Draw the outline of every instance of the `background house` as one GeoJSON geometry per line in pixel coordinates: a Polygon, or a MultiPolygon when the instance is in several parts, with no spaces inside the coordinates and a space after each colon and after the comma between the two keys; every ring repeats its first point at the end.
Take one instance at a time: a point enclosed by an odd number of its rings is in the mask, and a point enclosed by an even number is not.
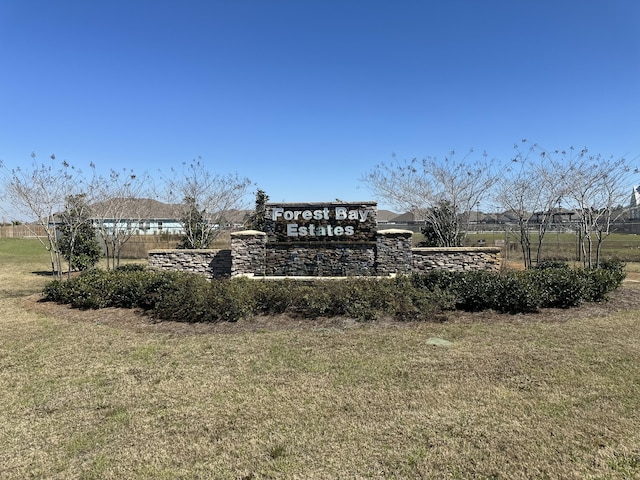
{"type": "Polygon", "coordinates": [[[640,220],[640,185],[635,187],[634,187],[632,192],[630,204],[630,209],[629,216],[630,220],[640,220]]]}
{"type": "Polygon", "coordinates": [[[93,222],[95,226],[102,225],[104,229],[111,230],[116,228],[129,230],[132,235],[184,234],[183,229],[179,219],[180,205],[167,204],[153,199],[121,198],[117,198],[92,204],[93,222]]]}
{"type": "MultiPolygon", "coordinates": [[[[162,234],[181,235],[185,232],[180,220],[185,205],[164,203],[153,199],[121,198],[116,198],[92,205],[93,217],[92,221],[96,225],[101,225],[106,229],[123,228],[131,231],[131,235],[157,235],[162,234]]],[[[218,211],[211,216],[211,225],[222,230],[236,230],[242,228],[251,211],[234,209],[221,215],[218,211]]]]}

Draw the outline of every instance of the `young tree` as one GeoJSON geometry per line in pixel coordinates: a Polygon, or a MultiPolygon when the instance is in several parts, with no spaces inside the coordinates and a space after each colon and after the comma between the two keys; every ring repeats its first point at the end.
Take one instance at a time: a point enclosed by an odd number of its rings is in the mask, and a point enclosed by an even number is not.
{"type": "MultiPolygon", "coordinates": [[[[620,208],[627,185],[628,176],[631,171],[631,166],[623,159],[616,161],[610,162],[608,171],[603,174],[602,181],[600,207],[598,214],[594,216],[593,226],[597,241],[595,262],[596,268],[600,266],[602,245],[604,241],[612,232],[612,225],[624,215],[626,208],[620,208]]],[[[634,173],[638,173],[637,168],[634,173]]]]}
{"type": "Polygon", "coordinates": [[[247,228],[254,230],[260,231],[264,231],[266,223],[266,205],[269,199],[268,195],[261,189],[258,189],[256,193],[255,206],[254,211],[249,218],[246,224],[247,228]]]}
{"type": "Polygon", "coordinates": [[[585,147],[576,154],[572,146],[569,151],[547,153],[546,157],[555,162],[561,162],[565,167],[565,173],[558,176],[558,180],[564,187],[565,199],[573,205],[579,218],[581,251],[583,263],[586,268],[598,268],[600,264],[600,254],[603,241],[610,235],[612,222],[623,212],[616,207],[625,201],[628,187],[628,179],[632,170],[628,162],[623,158],[605,158],[600,155],[590,155],[585,147]]]}
{"type": "Polygon", "coordinates": [[[74,194],[84,190],[85,184],[81,171],[77,170],[66,161],[57,162],[54,154],[50,156],[50,162],[46,163],[37,161],[36,153],[31,154],[32,161],[31,165],[14,169],[8,172],[3,168],[3,178],[5,186],[6,197],[15,211],[34,220],[35,224],[41,227],[45,233],[44,237],[35,235],[41,243],[50,253],[52,275],[62,277],[62,265],[60,249],[58,243],[56,214],[64,210],[65,199],[74,194]]]}
{"type": "Polygon", "coordinates": [[[183,165],[184,170],[182,174],[173,171],[169,178],[165,179],[165,190],[168,203],[176,206],[175,218],[181,218],[186,237],[184,241],[184,245],[198,245],[202,246],[188,248],[205,248],[211,244],[220,232],[222,227],[227,223],[228,213],[232,210],[240,208],[247,194],[247,190],[251,184],[250,180],[237,175],[222,175],[211,172],[204,164],[202,158],[183,165]],[[197,229],[190,228],[189,221],[197,220],[196,211],[198,216],[202,216],[202,221],[197,229]]]}
{"type": "Polygon", "coordinates": [[[553,180],[558,171],[559,166],[544,161],[544,156],[532,156],[538,146],[533,145],[524,153],[518,144],[514,146],[516,153],[509,163],[503,170],[503,174],[500,178],[494,190],[494,199],[499,206],[515,215],[518,225],[518,237],[520,244],[525,268],[531,268],[533,262],[532,257],[532,245],[530,233],[531,226],[535,226],[538,236],[536,258],[536,264],[541,260],[543,239],[553,216],[554,209],[562,196],[561,187],[553,180]]]}
{"type": "Polygon", "coordinates": [[[209,233],[210,227],[204,216],[204,212],[200,210],[194,198],[189,197],[184,200],[187,207],[180,220],[185,232],[180,242],[178,243],[177,248],[182,249],[205,249],[209,248],[213,239],[209,233]]]}
{"type": "Polygon", "coordinates": [[[472,209],[485,198],[496,181],[496,176],[492,171],[492,163],[484,152],[482,161],[472,161],[470,157],[473,151],[458,160],[454,150],[442,160],[431,157],[422,160],[398,161],[394,158],[390,163],[379,164],[362,179],[377,196],[385,200],[391,205],[402,210],[416,212],[432,225],[438,240],[438,244],[444,246],[458,246],[468,232],[472,209]],[[443,215],[442,205],[447,205],[446,210],[450,215],[443,215]]]}
{"type": "Polygon", "coordinates": [[[60,225],[58,229],[60,234],[58,239],[60,252],[68,263],[68,277],[72,270],[82,271],[92,267],[100,260],[101,250],[96,238],[96,231],[92,225],[90,208],[87,202],[86,193],[67,196],[65,210],[59,214],[60,225]]]}
{"type": "Polygon", "coordinates": [[[455,214],[451,205],[448,201],[441,201],[437,206],[432,209],[432,214],[426,224],[421,230],[423,237],[421,246],[457,246],[461,245],[461,235],[458,226],[458,216],[455,214]],[[431,218],[438,219],[432,223],[431,218]]]}
{"type": "Polygon", "coordinates": [[[131,170],[125,169],[118,171],[112,169],[107,178],[95,174],[92,183],[95,199],[93,210],[94,225],[104,245],[107,259],[107,269],[119,267],[122,248],[136,231],[136,227],[150,218],[149,206],[150,202],[143,201],[150,195],[151,181],[147,175],[137,175],[131,170]]]}

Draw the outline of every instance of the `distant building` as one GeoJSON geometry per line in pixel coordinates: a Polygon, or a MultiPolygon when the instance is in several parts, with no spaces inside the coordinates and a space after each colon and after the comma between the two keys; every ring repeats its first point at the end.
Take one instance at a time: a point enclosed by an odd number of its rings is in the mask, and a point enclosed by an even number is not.
{"type": "Polygon", "coordinates": [[[377,212],[377,223],[380,225],[385,225],[394,223],[393,219],[398,216],[398,213],[389,210],[379,209],[377,212]]]}
{"type": "Polygon", "coordinates": [[[630,220],[640,220],[640,185],[635,187],[634,187],[632,192],[630,204],[630,214],[629,216],[630,220]]]}
{"type": "Polygon", "coordinates": [[[179,206],[166,204],[153,199],[125,198],[118,198],[91,205],[96,216],[92,220],[96,227],[100,225],[108,231],[118,228],[118,230],[127,230],[130,234],[137,235],[176,234],[183,234],[184,230],[180,221],[176,218],[179,211],[179,206]]]}
{"type": "MultiPolygon", "coordinates": [[[[115,199],[91,205],[96,216],[92,219],[95,226],[101,225],[108,231],[116,228],[125,230],[134,235],[184,234],[184,228],[179,217],[184,209],[184,205],[168,204],[152,199],[145,199],[131,198],[129,199],[115,199]]],[[[224,215],[214,214],[209,218],[210,224],[214,229],[231,230],[242,229],[251,211],[233,209],[224,213],[224,215]]]]}

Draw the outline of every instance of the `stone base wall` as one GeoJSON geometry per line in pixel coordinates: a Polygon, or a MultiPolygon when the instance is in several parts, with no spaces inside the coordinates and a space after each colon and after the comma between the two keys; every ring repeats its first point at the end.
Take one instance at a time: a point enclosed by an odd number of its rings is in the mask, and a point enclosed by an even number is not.
{"type": "Polygon", "coordinates": [[[148,256],[148,263],[150,268],[154,269],[163,270],[184,271],[202,274],[209,278],[220,278],[229,277],[231,274],[232,254],[230,249],[215,250],[203,249],[159,249],[149,251],[148,256]]]}
{"type": "Polygon", "coordinates": [[[434,269],[453,271],[490,270],[499,270],[501,266],[501,249],[497,247],[426,247],[412,249],[413,257],[413,272],[418,273],[434,269]]]}
{"type": "Polygon", "coordinates": [[[316,246],[288,244],[270,244],[266,251],[266,276],[375,276],[375,243],[350,244],[328,243],[316,246]]]}
{"type": "Polygon", "coordinates": [[[277,243],[268,243],[265,233],[253,231],[237,232],[232,233],[232,250],[153,250],[149,252],[149,266],[156,269],[185,271],[203,274],[209,278],[221,278],[239,275],[262,276],[338,277],[347,276],[384,276],[392,274],[405,274],[425,272],[434,269],[454,271],[489,270],[499,270],[501,265],[501,249],[497,247],[411,248],[411,231],[401,230],[386,230],[377,232],[377,242],[345,243],[332,242],[311,244],[277,243]]]}

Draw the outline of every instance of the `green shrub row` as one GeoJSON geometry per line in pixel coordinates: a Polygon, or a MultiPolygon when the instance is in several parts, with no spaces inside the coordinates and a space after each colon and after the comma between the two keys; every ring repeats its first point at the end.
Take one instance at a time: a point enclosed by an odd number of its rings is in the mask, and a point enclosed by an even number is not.
{"type": "Polygon", "coordinates": [[[181,272],[132,271],[117,270],[111,271],[93,270],[69,280],[58,280],[48,283],[44,290],[44,300],[68,304],[77,308],[93,309],[108,307],[142,308],[158,319],[191,322],[235,321],[246,316],[286,313],[305,318],[344,316],[361,320],[371,320],[386,314],[398,319],[429,319],[443,310],[453,308],[453,296],[447,292],[415,288],[409,277],[390,279],[360,279],[350,278],[338,281],[324,281],[308,282],[285,279],[281,280],[259,281],[242,278],[210,281],[199,275],[181,272]]]}
{"type": "Polygon", "coordinates": [[[288,279],[263,281],[240,278],[210,281],[199,275],[182,272],[160,272],[137,268],[127,268],[110,271],[92,270],[70,280],[58,280],[48,283],[43,292],[44,300],[68,304],[74,307],[90,309],[109,307],[142,308],[157,319],[190,322],[236,321],[247,316],[285,313],[306,318],[344,316],[361,320],[370,320],[385,316],[401,320],[426,320],[436,318],[441,312],[455,308],[470,311],[493,310],[512,313],[533,312],[546,307],[568,308],[586,302],[604,300],[609,292],[618,287],[624,278],[624,265],[617,263],[595,270],[572,269],[558,266],[518,272],[471,272],[457,273],[437,271],[411,276],[384,279],[348,278],[337,281],[300,281],[288,279]]]}
{"type": "Polygon", "coordinates": [[[428,273],[414,276],[415,286],[429,289],[438,288],[455,295],[455,308],[468,311],[479,311],[491,309],[501,312],[517,313],[534,312],[541,308],[568,308],[577,306],[585,302],[597,302],[605,300],[609,292],[619,287],[625,277],[624,264],[620,262],[607,262],[597,269],[573,269],[564,264],[558,264],[554,262],[535,269],[501,273],[485,271],[453,272],[434,270],[428,273]]]}

